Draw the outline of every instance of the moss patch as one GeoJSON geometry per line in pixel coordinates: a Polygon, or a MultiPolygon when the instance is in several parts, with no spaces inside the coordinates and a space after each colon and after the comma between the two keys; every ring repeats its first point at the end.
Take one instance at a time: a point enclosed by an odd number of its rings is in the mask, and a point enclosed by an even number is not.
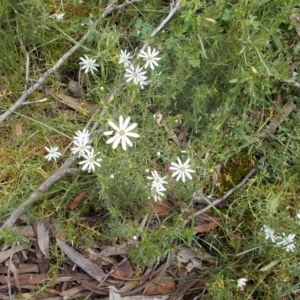
{"type": "Polygon", "coordinates": [[[252,166],[252,159],[251,155],[247,154],[238,154],[233,156],[222,166],[219,179],[218,182],[218,193],[217,191],[218,196],[220,196],[225,192],[226,192],[238,184],[247,174],[250,170],[252,166]]]}

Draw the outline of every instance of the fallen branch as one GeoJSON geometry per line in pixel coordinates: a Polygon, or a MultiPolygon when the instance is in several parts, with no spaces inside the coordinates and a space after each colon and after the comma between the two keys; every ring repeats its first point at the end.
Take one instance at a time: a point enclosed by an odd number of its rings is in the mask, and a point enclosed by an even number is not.
{"type": "MultiPolygon", "coordinates": [[[[64,175],[66,174],[68,170],[72,165],[75,162],[76,158],[75,156],[71,156],[66,160],[64,164],[49,177],[45,182],[41,184],[37,190],[30,195],[28,199],[23,202],[19,208],[12,212],[8,219],[7,219],[1,227],[0,230],[6,228],[11,228],[15,223],[28,209],[31,205],[31,204],[35,202],[40,195],[48,189],[59,179],[64,175]]],[[[3,238],[0,234],[0,242],[3,238]]]]}
{"type": "Polygon", "coordinates": [[[231,189],[225,193],[222,197],[217,199],[212,202],[211,202],[205,197],[203,197],[209,205],[202,209],[196,212],[188,217],[188,221],[205,212],[211,208],[212,207],[214,207],[220,203],[224,201],[230,196],[234,193],[244,185],[245,185],[249,178],[250,179],[256,172],[258,167],[254,166],[245,177],[241,182],[231,189]]]}
{"type": "Polygon", "coordinates": [[[59,248],[66,254],[69,259],[82,269],[88,274],[99,282],[101,282],[105,275],[104,271],[97,265],[84,257],[78,252],[59,239],[60,238],[56,237],[56,242],[59,248]]]}
{"type": "Polygon", "coordinates": [[[25,90],[21,96],[6,112],[1,115],[0,116],[0,123],[1,123],[11,114],[20,107],[30,94],[31,94],[36,90],[43,84],[47,77],[56,71],[73,53],[85,42],[88,37],[90,30],[88,30],[82,38],[68,51],[57,61],[53,67],[49,69],[38,79],[36,83],[32,85],[29,89],[25,90]]]}
{"type": "Polygon", "coordinates": [[[103,14],[101,15],[104,17],[110,14],[114,11],[116,10],[120,10],[126,7],[127,6],[137,2],[141,2],[143,0],[127,0],[123,3],[119,5],[115,5],[114,3],[116,2],[113,0],[112,1],[112,3],[107,6],[103,14]]]}
{"type": "Polygon", "coordinates": [[[180,0],[176,0],[175,3],[173,0],[170,5],[170,10],[168,15],[155,30],[151,33],[151,37],[153,37],[164,27],[166,23],[170,21],[170,20],[176,12],[180,10],[180,0]]]}

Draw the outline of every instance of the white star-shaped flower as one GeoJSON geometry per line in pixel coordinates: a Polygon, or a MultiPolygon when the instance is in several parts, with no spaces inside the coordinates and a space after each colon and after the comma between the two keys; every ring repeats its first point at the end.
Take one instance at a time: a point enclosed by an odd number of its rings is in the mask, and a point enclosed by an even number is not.
{"type": "Polygon", "coordinates": [[[128,50],[121,50],[121,52],[118,63],[120,64],[124,64],[125,68],[130,66],[131,64],[132,55],[130,54],[131,53],[126,51],[128,50]]]}
{"type": "Polygon", "coordinates": [[[90,59],[87,55],[83,55],[86,57],[80,57],[81,62],[79,64],[81,65],[81,69],[86,71],[84,72],[87,73],[90,71],[93,75],[95,70],[96,72],[98,67],[100,66],[96,63],[96,59],[90,59]]]}
{"type": "Polygon", "coordinates": [[[131,131],[135,128],[137,127],[137,123],[134,123],[129,126],[128,126],[130,121],[130,117],[126,118],[125,122],[123,116],[119,116],[119,125],[118,127],[114,122],[110,121],[107,123],[115,130],[104,132],[104,135],[112,135],[114,136],[109,139],[108,139],[106,143],[109,144],[113,143],[112,144],[113,149],[117,148],[120,142],[121,142],[123,150],[127,150],[127,145],[132,148],[133,144],[128,137],[132,137],[136,138],[140,137],[140,135],[131,131]]]}
{"type": "Polygon", "coordinates": [[[168,183],[164,180],[167,177],[160,177],[160,176],[155,169],[154,171],[151,171],[151,175],[153,176],[147,176],[147,179],[152,180],[151,187],[151,191],[153,192],[154,190],[157,194],[164,195],[160,193],[166,191],[166,189],[163,185],[168,183]]]}
{"type": "Polygon", "coordinates": [[[65,14],[66,13],[62,13],[60,14],[54,14],[49,17],[51,18],[55,18],[59,21],[62,21],[65,14]]]}
{"type": "Polygon", "coordinates": [[[265,235],[266,240],[270,239],[273,242],[275,242],[277,239],[278,238],[276,234],[275,233],[274,229],[273,229],[266,225],[264,225],[262,229],[265,235]]]}
{"type": "Polygon", "coordinates": [[[244,278],[240,278],[237,280],[237,284],[238,288],[241,288],[239,289],[243,290],[247,283],[248,279],[244,278]]]}
{"type": "Polygon", "coordinates": [[[83,171],[88,170],[89,173],[95,170],[95,166],[100,167],[101,167],[100,161],[102,160],[99,157],[97,160],[96,155],[95,153],[94,155],[94,149],[92,148],[91,150],[84,154],[83,153],[83,157],[86,159],[78,163],[81,165],[83,165],[82,168],[83,171]]]}
{"type": "Polygon", "coordinates": [[[133,81],[134,84],[139,84],[142,82],[145,86],[145,84],[147,77],[145,76],[146,72],[146,71],[143,70],[143,67],[139,67],[139,64],[136,68],[131,64],[126,70],[125,77],[127,82],[133,81]]]}
{"type": "Polygon", "coordinates": [[[190,159],[188,158],[185,163],[181,163],[183,162],[179,159],[181,158],[177,158],[178,163],[172,162],[171,165],[170,170],[174,171],[173,175],[172,173],[172,177],[173,177],[177,176],[176,181],[180,180],[182,177],[182,181],[185,182],[187,176],[190,179],[192,179],[192,177],[190,173],[194,173],[195,171],[191,169],[189,163],[190,159]]]}
{"type": "Polygon", "coordinates": [[[290,234],[287,236],[283,233],[284,234],[280,237],[277,238],[281,240],[275,244],[278,246],[282,246],[286,247],[286,250],[287,252],[294,251],[295,247],[296,249],[295,241],[295,239],[294,241],[296,235],[294,234],[290,234]]]}
{"type": "Polygon", "coordinates": [[[162,58],[157,57],[157,56],[159,53],[154,47],[152,51],[150,46],[149,48],[148,46],[147,51],[141,50],[138,56],[142,58],[146,61],[146,63],[144,67],[146,68],[150,67],[153,71],[154,69],[154,68],[158,66],[158,61],[162,58]]]}
{"type": "Polygon", "coordinates": [[[57,150],[60,148],[56,147],[49,147],[51,148],[46,147],[45,148],[48,153],[45,157],[48,161],[54,160],[55,162],[62,154],[57,150]]]}
{"type": "Polygon", "coordinates": [[[81,130],[77,130],[75,133],[75,136],[73,138],[74,141],[82,140],[86,140],[89,141],[90,137],[90,135],[89,130],[85,129],[84,128],[81,132],[81,130]]]}
{"type": "Polygon", "coordinates": [[[77,139],[79,140],[74,140],[73,143],[75,147],[71,148],[71,150],[74,155],[78,155],[78,157],[83,157],[81,156],[88,155],[90,151],[90,149],[93,148],[89,145],[88,144],[89,140],[87,139],[77,139]]]}

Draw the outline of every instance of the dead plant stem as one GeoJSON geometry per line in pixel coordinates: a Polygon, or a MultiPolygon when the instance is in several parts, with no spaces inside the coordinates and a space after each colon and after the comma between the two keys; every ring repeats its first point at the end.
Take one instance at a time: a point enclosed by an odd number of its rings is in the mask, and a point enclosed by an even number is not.
{"type": "Polygon", "coordinates": [[[212,207],[214,207],[220,203],[224,201],[230,196],[234,193],[244,185],[245,185],[250,178],[256,173],[258,167],[254,166],[245,177],[241,182],[225,193],[222,197],[217,199],[212,202],[209,203],[209,205],[202,209],[196,212],[188,217],[188,221],[205,212],[211,208],[212,207]]]}
{"type": "Polygon", "coordinates": [[[38,79],[36,83],[32,85],[29,89],[25,89],[20,98],[5,112],[1,115],[0,116],[0,123],[1,123],[10,115],[21,106],[23,102],[27,99],[27,97],[40,87],[44,82],[48,76],[55,72],[86,40],[90,32],[90,30],[88,30],[82,38],[68,51],[57,61],[53,67],[49,69],[38,79]]]}
{"type": "Polygon", "coordinates": [[[168,15],[155,30],[151,33],[151,37],[154,37],[158,32],[162,30],[162,29],[166,24],[166,23],[170,21],[170,20],[176,12],[180,10],[180,0],[175,0],[177,1],[172,1],[170,5],[170,10],[168,15]]]}

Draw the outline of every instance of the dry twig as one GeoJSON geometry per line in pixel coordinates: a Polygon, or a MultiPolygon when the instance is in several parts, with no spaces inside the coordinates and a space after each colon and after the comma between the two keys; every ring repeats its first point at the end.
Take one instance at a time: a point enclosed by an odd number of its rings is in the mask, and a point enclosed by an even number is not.
{"type": "Polygon", "coordinates": [[[202,197],[208,202],[209,205],[202,209],[196,212],[188,217],[188,221],[205,212],[211,208],[212,207],[214,207],[220,203],[224,201],[230,196],[247,183],[248,179],[250,179],[256,172],[258,167],[254,166],[245,177],[241,182],[225,193],[222,197],[217,199],[212,202],[210,202],[206,197],[202,197]]]}
{"type": "Polygon", "coordinates": [[[7,117],[20,107],[27,97],[40,87],[44,82],[48,76],[55,72],[79,47],[84,43],[88,36],[90,32],[90,30],[88,30],[84,36],[68,51],[59,59],[53,67],[49,69],[38,79],[36,83],[32,85],[29,89],[25,90],[21,96],[11,107],[11,108],[1,115],[0,116],[0,123],[4,121],[7,117]]]}
{"type": "Polygon", "coordinates": [[[170,21],[170,20],[176,12],[180,10],[180,0],[175,0],[177,1],[172,1],[170,5],[170,10],[168,15],[154,31],[152,32],[151,37],[153,37],[164,27],[166,23],[170,21]]]}
{"type": "Polygon", "coordinates": [[[141,2],[143,0],[126,0],[123,4],[117,5],[115,5],[116,0],[112,0],[110,4],[107,7],[102,15],[104,17],[110,14],[116,10],[120,10],[126,7],[127,6],[137,2],[141,2]]]}

